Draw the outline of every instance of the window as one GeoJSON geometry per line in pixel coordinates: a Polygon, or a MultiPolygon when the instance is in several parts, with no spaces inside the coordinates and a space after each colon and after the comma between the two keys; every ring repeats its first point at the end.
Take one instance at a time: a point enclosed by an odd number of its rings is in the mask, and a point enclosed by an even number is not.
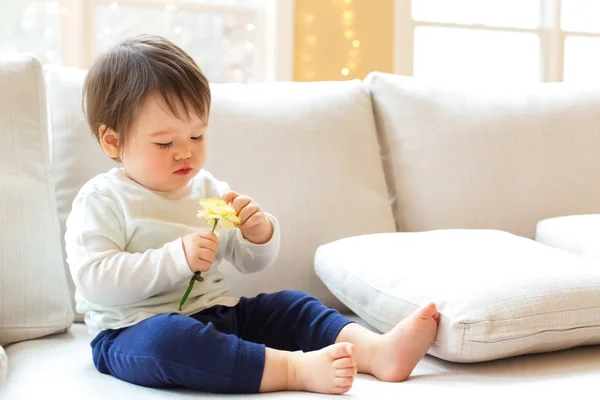
{"type": "Polygon", "coordinates": [[[600,1],[596,0],[396,0],[395,31],[395,69],[397,73],[432,79],[472,82],[490,81],[499,83],[512,82],[561,81],[589,83],[600,81],[600,1]]]}
{"type": "Polygon", "coordinates": [[[186,50],[199,64],[210,80],[214,82],[247,82],[277,80],[292,80],[293,0],[287,0],[118,0],[0,0],[2,11],[0,33],[0,51],[25,51],[33,53],[44,63],[59,64],[81,68],[88,68],[96,54],[128,37],[142,33],[151,33],[167,37],[186,50]]]}

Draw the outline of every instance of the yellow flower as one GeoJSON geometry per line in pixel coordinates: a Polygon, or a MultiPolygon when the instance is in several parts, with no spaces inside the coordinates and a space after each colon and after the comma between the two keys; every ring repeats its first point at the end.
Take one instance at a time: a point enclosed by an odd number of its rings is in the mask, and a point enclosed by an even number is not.
{"type": "Polygon", "coordinates": [[[200,205],[205,209],[197,214],[198,218],[205,218],[210,223],[216,220],[220,221],[221,225],[228,229],[233,229],[240,223],[240,219],[235,210],[231,205],[220,199],[212,198],[200,200],[200,205]]]}
{"type": "MultiPolygon", "coordinates": [[[[212,198],[200,200],[199,204],[203,207],[203,211],[198,212],[197,217],[200,218],[204,218],[210,223],[212,223],[212,231],[213,233],[220,220],[222,225],[228,229],[234,229],[240,222],[240,218],[236,214],[235,209],[229,204],[220,199],[212,198]]],[[[181,300],[179,306],[179,311],[181,311],[196,281],[201,282],[204,280],[201,275],[200,271],[194,273],[194,275],[189,282],[188,287],[181,300]]]]}

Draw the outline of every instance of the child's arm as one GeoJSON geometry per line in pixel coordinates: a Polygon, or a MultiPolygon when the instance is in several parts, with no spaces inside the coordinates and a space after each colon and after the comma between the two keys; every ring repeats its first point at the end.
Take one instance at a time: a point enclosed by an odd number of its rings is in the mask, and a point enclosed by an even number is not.
{"type": "Polygon", "coordinates": [[[271,266],[275,261],[279,253],[280,241],[280,233],[279,224],[276,218],[269,214],[265,213],[265,217],[272,226],[273,232],[271,237],[265,244],[257,244],[253,243],[244,237],[240,229],[236,228],[231,234],[232,238],[228,243],[224,257],[229,261],[242,273],[252,273],[261,271],[271,266]]]}
{"type": "Polygon", "coordinates": [[[79,197],[74,201],[72,211],[67,221],[66,242],[67,259],[72,277],[78,290],[84,298],[93,303],[106,306],[115,306],[138,302],[169,289],[173,286],[192,276],[192,272],[189,267],[184,252],[181,239],[165,244],[162,248],[148,250],[141,253],[128,253],[124,251],[126,246],[125,223],[122,214],[115,203],[98,193],[92,193],[79,197]]]}

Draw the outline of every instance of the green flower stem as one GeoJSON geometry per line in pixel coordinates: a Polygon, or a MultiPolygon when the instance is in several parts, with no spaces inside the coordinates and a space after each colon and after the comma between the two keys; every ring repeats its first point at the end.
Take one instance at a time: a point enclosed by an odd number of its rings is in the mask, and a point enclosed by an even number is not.
{"type": "MultiPolygon", "coordinates": [[[[179,311],[182,311],[182,307],[183,305],[187,300],[196,281],[198,282],[202,282],[204,280],[201,275],[201,271],[196,271],[194,275],[190,280],[186,291],[180,302],[179,307],[179,311]]],[[[211,232],[214,232],[218,223],[219,219],[214,217],[214,221],[211,232]]]]}

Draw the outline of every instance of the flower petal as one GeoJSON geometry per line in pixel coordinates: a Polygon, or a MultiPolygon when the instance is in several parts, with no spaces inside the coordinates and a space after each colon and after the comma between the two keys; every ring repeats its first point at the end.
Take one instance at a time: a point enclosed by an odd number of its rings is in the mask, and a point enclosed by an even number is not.
{"type": "Polygon", "coordinates": [[[240,219],[237,215],[234,208],[229,204],[220,199],[210,198],[199,201],[204,210],[198,212],[197,217],[207,219],[211,224],[214,219],[219,219],[223,227],[230,229],[235,228],[240,221],[240,219]]]}

